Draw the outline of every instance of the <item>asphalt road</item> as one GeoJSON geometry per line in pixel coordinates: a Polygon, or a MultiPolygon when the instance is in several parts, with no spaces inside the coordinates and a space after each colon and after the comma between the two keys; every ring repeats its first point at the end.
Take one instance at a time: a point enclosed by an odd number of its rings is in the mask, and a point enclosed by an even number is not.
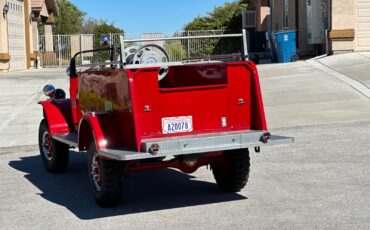
{"type": "Polygon", "coordinates": [[[146,172],[130,175],[124,182],[124,200],[118,207],[111,209],[102,209],[95,204],[88,187],[87,179],[86,158],[84,154],[71,153],[72,158],[68,172],[60,175],[46,173],[39,158],[36,146],[8,148],[1,148],[0,153],[0,174],[2,178],[0,184],[0,229],[7,229],[370,229],[370,161],[369,148],[370,122],[299,127],[273,130],[274,133],[295,136],[296,144],[285,146],[266,147],[258,154],[253,152],[251,156],[252,164],[249,183],[242,192],[235,194],[226,194],[219,191],[209,170],[202,168],[190,176],[171,169],[146,172]]]}
{"type": "Polygon", "coordinates": [[[64,174],[49,174],[44,170],[37,148],[37,132],[42,113],[37,101],[45,98],[41,92],[42,86],[49,82],[68,91],[68,79],[60,68],[0,74],[0,229],[229,229],[370,229],[370,141],[370,102],[367,96],[343,78],[353,79],[366,86],[370,81],[368,61],[364,57],[370,53],[332,56],[318,61],[258,66],[268,123],[272,133],[296,137],[296,144],[262,148],[262,153],[251,153],[252,164],[249,183],[245,189],[236,194],[226,194],[219,191],[209,170],[202,168],[190,176],[171,169],[152,171],[130,175],[124,182],[123,202],[117,208],[103,209],[96,205],[88,188],[86,155],[72,152],[69,170],[64,174]],[[321,63],[326,68],[317,68],[321,63]],[[334,71],[325,72],[329,68],[334,71]]]}

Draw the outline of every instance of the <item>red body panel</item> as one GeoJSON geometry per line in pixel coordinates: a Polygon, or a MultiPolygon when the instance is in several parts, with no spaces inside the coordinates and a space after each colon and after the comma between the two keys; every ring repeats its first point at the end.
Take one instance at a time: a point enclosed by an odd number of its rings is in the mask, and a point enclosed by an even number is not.
{"type": "MultiPolygon", "coordinates": [[[[158,81],[158,68],[152,68],[140,69],[132,74],[131,94],[133,99],[133,108],[135,115],[137,138],[137,143],[141,143],[142,139],[178,136],[193,134],[212,133],[254,129],[259,130],[267,130],[261,92],[256,68],[254,64],[245,62],[220,64],[225,66],[226,82],[222,81],[219,76],[212,80],[212,76],[220,74],[212,72],[214,65],[210,65],[211,72],[209,76],[211,79],[209,86],[203,82],[198,85],[194,84],[198,78],[194,77],[197,73],[193,70],[188,70],[181,72],[176,69],[184,70],[184,66],[178,67],[172,67],[173,69],[166,78],[191,78],[192,86],[185,86],[184,81],[180,81],[179,87],[173,87],[177,83],[166,84],[172,86],[167,88],[160,88],[161,84],[158,81]],[[190,133],[168,134],[163,134],[161,120],[164,117],[176,117],[179,116],[193,116],[193,131],[190,133]],[[227,126],[222,128],[221,118],[227,117],[227,126]],[[145,106],[150,106],[150,112],[143,111],[145,106]],[[238,103],[241,98],[243,103],[238,103]],[[177,73],[175,77],[170,75],[177,73]],[[190,72],[192,75],[185,75],[190,72]]],[[[202,64],[202,71],[204,72],[208,64],[202,64]]],[[[191,65],[187,67],[197,69],[198,65],[191,65]]],[[[201,82],[206,78],[203,75],[201,82]]]]}
{"type": "Polygon", "coordinates": [[[130,92],[129,87],[129,79],[127,73],[122,70],[114,70],[112,71],[102,71],[86,72],[79,75],[78,82],[79,103],[81,108],[81,113],[83,117],[89,121],[90,125],[96,126],[100,126],[100,134],[94,135],[97,143],[103,140],[106,140],[108,148],[125,148],[136,149],[137,147],[130,92]],[[96,112],[92,119],[91,117],[91,112],[96,112]],[[97,137],[101,138],[98,141],[97,137]]]}
{"type": "Polygon", "coordinates": [[[80,124],[79,133],[80,147],[86,148],[91,134],[95,139],[97,148],[103,150],[107,148],[125,148],[140,151],[142,140],[146,139],[192,135],[197,134],[226,132],[244,130],[267,130],[260,86],[256,66],[250,62],[235,62],[231,63],[216,63],[191,64],[169,67],[168,75],[162,80],[158,81],[158,73],[159,67],[120,70],[88,71],[80,73],[77,78],[71,78],[70,94],[71,100],[65,100],[65,104],[69,104],[72,112],[65,111],[51,102],[42,102],[47,118],[53,133],[73,132],[75,125],[80,124]],[[191,132],[172,134],[162,134],[162,118],[192,116],[193,128],[191,132]],[[226,125],[221,121],[226,119],[226,125]]]}
{"type": "Polygon", "coordinates": [[[52,135],[55,134],[68,133],[72,131],[73,130],[72,121],[72,116],[70,104],[70,100],[60,100],[58,101],[45,101],[41,102],[42,107],[43,105],[44,114],[49,126],[49,131],[52,135]]]}
{"type": "MultiPolygon", "coordinates": [[[[104,150],[105,150],[107,146],[107,142],[106,137],[104,134],[103,129],[102,131],[103,126],[100,125],[104,122],[102,122],[100,121],[101,117],[90,114],[86,114],[84,120],[87,121],[91,130],[97,149],[104,150]]],[[[80,128],[80,132],[79,139],[80,139],[85,136],[83,132],[80,128]]],[[[81,124],[83,122],[82,120],[81,124]]],[[[82,126],[82,124],[79,125],[82,126]]]]}
{"type": "Polygon", "coordinates": [[[82,117],[81,112],[79,101],[77,96],[78,92],[78,78],[76,77],[72,78],[70,78],[70,92],[71,104],[72,110],[73,122],[76,126],[80,121],[81,117],[82,117]]]}

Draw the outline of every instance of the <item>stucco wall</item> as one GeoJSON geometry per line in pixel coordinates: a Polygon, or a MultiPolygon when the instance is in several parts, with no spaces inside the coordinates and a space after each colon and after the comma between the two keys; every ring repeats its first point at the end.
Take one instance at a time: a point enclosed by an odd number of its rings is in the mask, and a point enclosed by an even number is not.
{"type": "Polygon", "coordinates": [[[356,20],[356,9],[355,0],[332,0],[332,29],[334,30],[347,29],[353,29],[355,28],[356,20]]]}
{"type": "MultiPolygon", "coordinates": [[[[332,30],[355,29],[356,27],[356,0],[332,0],[332,30]]],[[[332,51],[335,53],[345,51],[352,51],[354,48],[355,41],[332,41],[332,51]]]]}
{"type": "Polygon", "coordinates": [[[43,5],[45,1],[43,0],[31,0],[31,6],[37,8],[42,8],[43,5]]]}

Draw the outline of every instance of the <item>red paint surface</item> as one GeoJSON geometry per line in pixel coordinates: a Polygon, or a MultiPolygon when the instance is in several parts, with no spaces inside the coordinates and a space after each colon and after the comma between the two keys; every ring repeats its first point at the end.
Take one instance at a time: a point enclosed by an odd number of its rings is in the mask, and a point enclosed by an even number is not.
{"type": "Polygon", "coordinates": [[[75,78],[70,78],[70,92],[71,104],[73,120],[73,123],[77,125],[79,123],[82,116],[80,108],[79,101],[77,97],[78,91],[78,78],[74,77],[75,78]]]}
{"type": "MultiPolygon", "coordinates": [[[[137,124],[138,142],[142,139],[209,133],[255,129],[262,130],[267,130],[258,77],[255,65],[244,62],[239,62],[235,63],[231,63],[219,64],[225,67],[227,78],[225,85],[220,74],[210,81],[210,85],[205,84],[205,76],[200,76],[202,83],[192,86],[184,87],[184,81],[180,79],[178,88],[174,87],[176,84],[174,76],[170,75],[172,85],[168,88],[159,88],[167,84],[158,84],[157,74],[158,68],[149,68],[137,70],[132,77],[131,94],[135,101],[133,104],[133,109],[135,113],[135,120],[137,124]],[[193,131],[190,133],[170,134],[162,135],[162,128],[161,119],[164,117],[176,117],[179,116],[193,116],[193,131]],[[222,127],[221,118],[227,117],[227,127],[222,127]],[[148,104],[152,110],[145,113],[144,108],[148,104]],[[239,99],[243,99],[244,104],[238,104],[239,99]]],[[[188,70],[193,66],[189,65],[184,73],[175,77],[184,78],[189,77],[185,74],[191,71],[193,82],[197,79],[195,70],[188,70]]],[[[177,73],[176,68],[184,69],[182,65],[181,67],[170,67],[175,69],[171,73],[177,73]]],[[[203,72],[207,72],[207,64],[202,65],[203,72]]],[[[214,64],[210,64],[211,71],[215,69],[214,64]]],[[[194,65],[193,68],[198,69],[199,65],[194,65]]]]}
{"type": "MultiPolygon", "coordinates": [[[[83,130],[88,135],[85,128],[89,127],[92,131],[98,149],[113,148],[127,148],[140,151],[142,139],[192,135],[196,134],[213,133],[244,130],[267,130],[261,91],[256,66],[250,62],[235,62],[233,63],[207,64],[191,64],[184,66],[174,66],[169,68],[169,74],[163,81],[158,81],[158,67],[154,67],[129,70],[118,70],[92,71],[81,73],[78,78],[71,78],[70,86],[71,101],[67,100],[72,108],[71,115],[64,115],[65,111],[49,102],[42,102],[48,118],[52,124],[53,133],[71,132],[74,124],[80,124],[80,120],[84,119],[88,124],[83,130]],[[173,134],[162,134],[162,117],[193,116],[193,132],[173,134]],[[222,127],[222,117],[227,117],[227,127],[222,127]],[[99,100],[88,101],[93,92],[93,98],[97,96],[99,100]],[[145,106],[151,107],[149,112],[144,111],[145,106]],[[240,98],[245,102],[238,104],[240,98]],[[96,112],[94,116],[91,112],[96,112]]],[[[80,136],[86,134],[81,132],[80,136]]]]}
{"type": "Polygon", "coordinates": [[[45,114],[49,127],[49,131],[51,135],[71,132],[71,128],[70,124],[72,120],[69,103],[71,102],[68,100],[62,100],[55,103],[51,101],[44,101],[40,103],[43,107],[45,114]]]}

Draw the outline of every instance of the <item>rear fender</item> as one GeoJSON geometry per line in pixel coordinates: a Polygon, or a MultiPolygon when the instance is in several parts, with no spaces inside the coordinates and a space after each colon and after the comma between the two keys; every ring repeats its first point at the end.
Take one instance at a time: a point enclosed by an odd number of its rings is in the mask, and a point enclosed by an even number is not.
{"type": "Polygon", "coordinates": [[[107,147],[107,143],[98,118],[95,114],[87,113],[81,121],[79,126],[78,139],[79,149],[82,150],[87,150],[89,146],[91,140],[93,139],[95,142],[97,150],[105,150],[107,147]]]}
{"type": "Polygon", "coordinates": [[[265,114],[264,106],[261,89],[257,67],[253,62],[247,62],[247,66],[248,66],[251,72],[252,78],[252,89],[251,93],[253,98],[252,103],[253,112],[251,114],[251,128],[255,130],[262,130],[267,131],[268,129],[265,114]]]}
{"type": "Polygon", "coordinates": [[[56,103],[52,101],[44,101],[40,102],[43,108],[44,116],[46,119],[49,127],[49,131],[53,136],[53,134],[68,133],[72,130],[69,128],[74,126],[73,125],[69,125],[68,121],[72,120],[71,119],[70,102],[69,100],[61,100],[56,103]]]}

